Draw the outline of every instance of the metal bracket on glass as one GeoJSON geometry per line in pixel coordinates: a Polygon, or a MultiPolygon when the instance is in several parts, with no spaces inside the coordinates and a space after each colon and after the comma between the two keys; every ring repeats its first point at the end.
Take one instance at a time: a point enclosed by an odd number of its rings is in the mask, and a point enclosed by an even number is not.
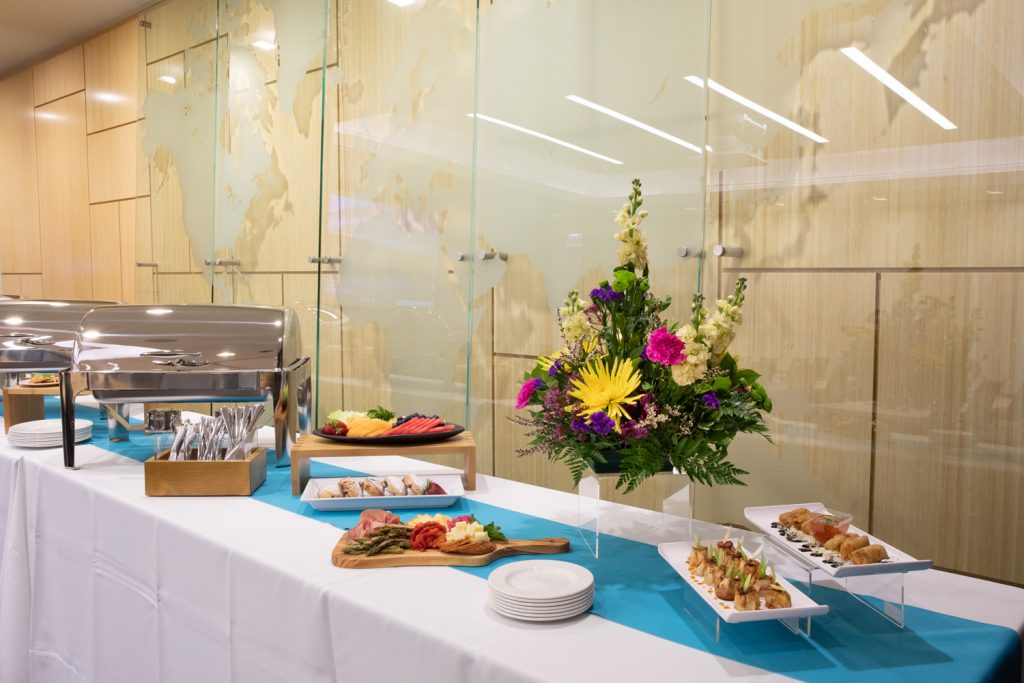
{"type": "Polygon", "coordinates": [[[461,262],[470,261],[474,260],[473,259],[472,255],[465,254],[464,252],[456,252],[455,256],[455,260],[461,262]]]}
{"type": "Polygon", "coordinates": [[[684,245],[677,248],[676,251],[677,256],[683,258],[700,256],[701,252],[699,249],[692,249],[684,245]]]}
{"type": "Polygon", "coordinates": [[[312,264],[333,265],[339,264],[343,261],[343,257],[339,256],[308,256],[308,262],[312,264]]]}
{"type": "Polygon", "coordinates": [[[741,247],[736,247],[717,244],[712,247],[712,254],[717,257],[741,258],[744,253],[744,249],[741,247]]]}
{"type": "Polygon", "coordinates": [[[145,267],[154,268],[154,269],[158,268],[158,263],[154,261],[135,261],[135,266],[140,268],[145,267]]]}
{"type": "Polygon", "coordinates": [[[208,266],[240,266],[240,260],[236,259],[221,259],[205,259],[204,264],[208,266]]]}
{"type": "Polygon", "coordinates": [[[508,257],[507,253],[497,251],[493,249],[481,250],[478,255],[479,260],[486,261],[495,259],[496,257],[503,261],[507,261],[508,257]]]}

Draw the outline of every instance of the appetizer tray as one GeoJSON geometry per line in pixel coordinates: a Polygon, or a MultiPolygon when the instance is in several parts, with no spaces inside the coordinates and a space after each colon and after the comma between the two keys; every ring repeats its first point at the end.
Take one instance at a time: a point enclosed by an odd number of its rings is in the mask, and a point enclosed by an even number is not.
{"type": "Polygon", "coordinates": [[[481,555],[467,555],[443,552],[435,549],[422,551],[406,550],[400,554],[358,555],[345,554],[346,540],[340,540],[332,552],[332,563],[337,567],[360,569],[418,566],[460,566],[475,567],[484,566],[504,557],[523,554],[554,554],[565,553],[570,550],[570,544],[567,538],[544,538],[531,540],[518,540],[512,539],[497,543],[497,550],[481,555]]]}
{"type": "Polygon", "coordinates": [[[660,554],[666,561],[701,598],[713,609],[721,620],[729,624],[820,616],[830,611],[828,605],[820,605],[798,590],[782,576],[776,577],[779,585],[789,593],[792,607],[771,609],[764,608],[748,611],[740,611],[728,602],[717,598],[713,588],[704,584],[703,580],[693,574],[687,562],[693,547],[693,542],[661,543],[658,547],[660,554]]]}
{"type": "Polygon", "coordinates": [[[54,387],[59,386],[59,381],[38,382],[34,382],[28,379],[23,379],[18,382],[19,386],[28,387],[38,387],[42,388],[49,387],[54,387]]]}
{"type": "MultiPolygon", "coordinates": [[[[335,492],[338,488],[339,477],[310,479],[305,488],[300,499],[320,511],[349,511],[354,510],[446,507],[452,505],[465,494],[461,475],[437,475],[429,478],[444,489],[445,493],[441,495],[388,495],[374,496],[364,493],[360,496],[323,498],[319,497],[321,489],[328,488],[335,492]]],[[[347,478],[360,484],[365,480],[381,480],[385,477],[352,477],[347,478]]]]}
{"type": "Polygon", "coordinates": [[[883,546],[889,557],[879,562],[856,565],[848,562],[837,567],[827,561],[827,554],[811,555],[817,550],[808,547],[803,539],[789,537],[779,523],[779,515],[801,507],[813,512],[828,510],[822,502],[792,504],[746,508],[744,512],[746,519],[786,552],[810,568],[822,571],[834,578],[900,573],[929,569],[932,565],[932,560],[919,560],[850,524],[848,533],[868,536],[870,543],[883,546]]]}
{"type": "Polygon", "coordinates": [[[323,433],[318,428],[314,430],[314,434],[324,439],[340,443],[372,445],[397,445],[411,445],[433,443],[447,440],[465,431],[465,427],[451,423],[445,423],[451,425],[453,429],[442,432],[415,434],[402,434],[383,436],[374,436],[354,437],[323,433]]]}

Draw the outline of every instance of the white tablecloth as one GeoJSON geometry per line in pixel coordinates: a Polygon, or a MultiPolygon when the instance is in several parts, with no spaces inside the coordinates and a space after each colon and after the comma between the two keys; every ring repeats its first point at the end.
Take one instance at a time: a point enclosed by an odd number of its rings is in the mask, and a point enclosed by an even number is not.
{"type": "MultiPolygon", "coordinates": [[[[59,450],[29,451],[13,449],[0,438],[0,679],[4,683],[82,681],[170,682],[228,681],[608,681],[742,678],[746,680],[787,680],[780,676],[658,638],[591,615],[552,625],[517,623],[495,615],[486,608],[487,584],[476,576],[450,569],[341,570],[330,565],[329,553],[340,533],[332,526],[247,498],[146,498],[140,463],[89,445],[78,447],[79,471],[64,470],[59,450]]],[[[1024,590],[937,571],[907,575],[907,603],[933,608],[940,595],[943,612],[1024,631],[1024,590]]],[[[471,498],[567,523],[576,522],[576,496],[482,475],[471,498]]],[[[601,524],[615,521],[637,540],[656,541],[679,537],[643,511],[609,505],[601,524]]],[[[396,458],[346,459],[345,466],[364,471],[411,468],[414,461],[396,458]]]]}

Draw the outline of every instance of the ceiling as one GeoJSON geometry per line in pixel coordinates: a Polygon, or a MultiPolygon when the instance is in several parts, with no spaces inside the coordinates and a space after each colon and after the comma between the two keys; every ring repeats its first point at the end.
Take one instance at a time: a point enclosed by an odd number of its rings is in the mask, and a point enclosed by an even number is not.
{"type": "Polygon", "coordinates": [[[105,27],[125,18],[154,3],[154,0],[0,0],[0,77],[55,51],[64,46],[71,45],[98,32],[105,27]]]}

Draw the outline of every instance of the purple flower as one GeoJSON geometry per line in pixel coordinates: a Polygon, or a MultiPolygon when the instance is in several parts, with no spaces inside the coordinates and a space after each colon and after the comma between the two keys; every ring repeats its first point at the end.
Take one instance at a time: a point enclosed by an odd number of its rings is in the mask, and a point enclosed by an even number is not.
{"type": "Polygon", "coordinates": [[[610,285],[606,284],[602,286],[591,290],[590,294],[591,300],[599,300],[607,304],[609,302],[623,298],[623,294],[619,292],[615,292],[610,285]]]}
{"type": "Polygon", "coordinates": [[[621,432],[623,437],[635,439],[642,439],[646,437],[648,433],[648,428],[640,424],[640,421],[632,420],[621,424],[621,432]]]}
{"type": "Polygon", "coordinates": [[[649,361],[650,359],[647,354],[647,348],[645,347],[641,352],[640,356],[643,360],[647,360],[649,361]]]}
{"type": "Polygon", "coordinates": [[[602,411],[597,411],[590,416],[590,424],[594,432],[602,436],[609,434],[615,426],[614,422],[607,414],[602,411]]]}
{"type": "Polygon", "coordinates": [[[525,381],[518,394],[516,404],[516,409],[522,409],[528,404],[533,393],[538,390],[543,383],[541,379],[536,378],[525,381]]]}
{"type": "Polygon", "coordinates": [[[564,408],[565,402],[565,393],[556,387],[551,387],[544,396],[543,403],[545,410],[556,412],[564,408]]]}
{"type": "Polygon", "coordinates": [[[702,399],[706,406],[714,410],[720,409],[720,402],[715,393],[713,392],[707,392],[702,395],[702,399]]]}
{"type": "Polygon", "coordinates": [[[560,359],[554,361],[548,371],[549,377],[555,377],[561,368],[564,362],[560,359]]]}
{"type": "Polygon", "coordinates": [[[588,426],[585,418],[577,417],[572,420],[571,425],[572,430],[578,433],[582,433],[588,430],[588,426]]]}
{"type": "Polygon", "coordinates": [[[657,363],[668,366],[679,364],[685,360],[686,356],[683,352],[685,345],[681,339],[663,326],[655,330],[651,334],[645,351],[648,359],[657,363]]]}

